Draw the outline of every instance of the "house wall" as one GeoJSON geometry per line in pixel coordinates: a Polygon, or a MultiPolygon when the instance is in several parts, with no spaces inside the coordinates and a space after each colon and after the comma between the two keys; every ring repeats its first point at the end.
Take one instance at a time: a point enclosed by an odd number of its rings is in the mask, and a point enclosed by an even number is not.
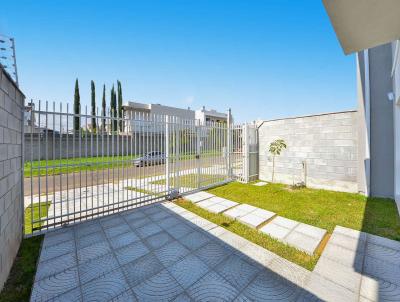
{"type": "Polygon", "coordinates": [[[23,234],[23,215],[22,192],[21,180],[22,146],[22,129],[23,125],[22,116],[22,110],[24,103],[24,95],[18,90],[13,81],[4,71],[0,65],[0,291],[6,280],[18,250],[23,234]]]}
{"type": "Polygon", "coordinates": [[[400,41],[392,42],[392,55],[394,59],[393,62],[393,67],[394,75],[393,73],[394,100],[393,104],[394,124],[394,160],[395,164],[394,179],[395,200],[396,200],[399,212],[400,214],[400,53],[397,54],[396,58],[396,52],[400,52],[400,41]]]}
{"type": "Polygon", "coordinates": [[[357,112],[353,111],[342,112],[266,121],[259,125],[259,178],[271,182],[272,174],[272,158],[268,151],[269,145],[275,139],[284,139],[287,144],[287,148],[281,155],[276,158],[275,169],[275,181],[290,184],[304,182],[310,187],[352,192],[358,192],[357,165],[357,150],[358,146],[357,127],[357,112]]]}
{"type": "Polygon", "coordinates": [[[394,191],[395,183],[394,174],[395,168],[394,147],[394,108],[393,103],[388,100],[388,93],[393,91],[393,86],[391,74],[392,64],[392,46],[391,43],[372,48],[367,51],[367,56],[361,51],[358,55],[359,72],[361,76],[359,80],[358,98],[359,102],[358,109],[361,121],[366,120],[359,125],[360,137],[360,149],[359,158],[364,160],[365,166],[360,161],[360,168],[366,171],[360,173],[365,176],[365,181],[369,187],[366,193],[371,196],[387,197],[394,198],[394,191]],[[365,62],[366,57],[369,62],[365,62]],[[370,164],[368,168],[368,160],[370,164]]]}

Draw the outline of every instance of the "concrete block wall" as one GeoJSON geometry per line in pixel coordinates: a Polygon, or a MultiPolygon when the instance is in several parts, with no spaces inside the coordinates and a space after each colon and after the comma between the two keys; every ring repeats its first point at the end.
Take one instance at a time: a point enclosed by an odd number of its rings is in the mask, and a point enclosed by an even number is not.
{"type": "Polygon", "coordinates": [[[21,179],[22,147],[22,127],[21,110],[24,105],[24,96],[16,86],[13,81],[0,66],[0,290],[2,289],[7,278],[18,250],[23,234],[23,220],[22,193],[21,179]]]}
{"type": "Polygon", "coordinates": [[[357,111],[348,111],[327,114],[263,121],[259,122],[259,176],[261,180],[271,181],[272,175],[272,157],[268,151],[270,143],[276,139],[284,139],[287,144],[287,148],[281,155],[276,157],[275,164],[275,182],[290,184],[305,182],[308,187],[350,192],[358,192],[357,169],[358,144],[357,139],[357,111]]]}

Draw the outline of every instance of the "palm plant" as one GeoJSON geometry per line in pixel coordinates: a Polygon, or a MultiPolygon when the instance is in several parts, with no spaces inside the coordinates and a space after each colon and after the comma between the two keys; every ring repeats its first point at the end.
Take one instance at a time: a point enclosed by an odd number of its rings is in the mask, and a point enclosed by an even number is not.
{"type": "Polygon", "coordinates": [[[282,151],[287,148],[286,142],[282,139],[278,139],[270,143],[269,147],[269,151],[272,155],[273,159],[272,176],[272,182],[274,182],[275,164],[275,157],[281,154],[282,151]]]}

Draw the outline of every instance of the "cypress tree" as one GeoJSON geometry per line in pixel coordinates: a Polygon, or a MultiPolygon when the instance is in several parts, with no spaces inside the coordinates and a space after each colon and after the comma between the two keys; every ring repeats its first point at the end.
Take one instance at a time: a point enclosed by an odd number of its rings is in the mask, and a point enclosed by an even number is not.
{"type": "MultiPolygon", "coordinates": [[[[122,96],[122,89],[121,82],[119,81],[117,81],[117,85],[118,99],[118,112],[119,118],[123,119],[122,118],[122,107],[123,103],[122,96]]],[[[123,131],[123,124],[122,119],[119,124],[120,130],[121,131],[123,131]]]]}
{"type": "Polygon", "coordinates": [[[116,101],[117,103],[116,96],[114,85],[113,84],[111,91],[111,100],[110,105],[111,109],[112,125],[112,131],[118,130],[117,129],[117,124],[118,124],[116,119],[117,113],[117,106],[116,101]]]}
{"type": "Polygon", "coordinates": [[[91,106],[92,124],[92,128],[93,132],[96,132],[97,127],[96,122],[96,117],[95,119],[96,113],[96,108],[95,91],[95,84],[93,80],[91,82],[91,106]]]}
{"type": "MultiPolygon", "coordinates": [[[[75,83],[74,102],[74,114],[79,115],[80,113],[80,100],[79,85],[78,80],[77,78],[75,83]]],[[[75,131],[79,131],[80,127],[80,117],[78,116],[74,116],[74,129],[75,131]]]]}
{"type": "Polygon", "coordinates": [[[105,89],[106,91],[105,84],[103,84],[103,88],[102,105],[102,116],[104,117],[102,121],[102,130],[105,131],[106,129],[106,118],[105,120],[106,114],[106,94],[105,89]]]}

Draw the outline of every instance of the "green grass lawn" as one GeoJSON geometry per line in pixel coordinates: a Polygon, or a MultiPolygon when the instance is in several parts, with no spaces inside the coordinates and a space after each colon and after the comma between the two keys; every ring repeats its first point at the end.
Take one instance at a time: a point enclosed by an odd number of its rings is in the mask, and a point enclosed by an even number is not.
{"type": "Polygon", "coordinates": [[[385,198],[367,198],[359,194],[346,193],[306,188],[292,189],[289,186],[281,184],[269,184],[260,187],[249,184],[245,184],[237,182],[233,182],[223,186],[218,187],[208,190],[212,194],[238,202],[245,203],[274,212],[281,216],[325,229],[331,234],[336,225],[339,225],[400,241],[400,220],[394,200],[385,198]]]}
{"type": "Polygon", "coordinates": [[[31,290],[34,280],[36,269],[36,265],[40,252],[40,247],[44,236],[35,236],[27,239],[23,239],[17,255],[9,275],[8,279],[5,284],[3,289],[0,294],[0,302],[12,302],[19,301],[17,302],[29,301],[31,290]]]}
{"type": "MultiPolygon", "coordinates": [[[[183,175],[178,178],[174,177],[170,178],[170,184],[171,186],[175,186],[175,182],[178,182],[181,187],[196,188],[198,187],[198,175],[196,174],[186,174],[188,175],[183,175]]],[[[221,175],[217,175],[201,174],[200,177],[200,185],[202,186],[206,186],[221,182],[223,182],[227,178],[221,175]]],[[[164,185],[166,184],[166,180],[164,179],[160,179],[162,180],[157,180],[150,183],[164,185]]]]}
{"type": "Polygon", "coordinates": [[[39,203],[34,203],[26,208],[24,217],[25,221],[24,220],[25,226],[25,234],[30,234],[32,233],[32,229],[38,228],[42,225],[41,224],[40,222],[36,222],[32,224],[32,208],[33,210],[33,219],[34,221],[40,218],[46,217],[48,213],[48,210],[50,206],[51,202],[41,202],[39,208],[39,203]]]}
{"type": "Polygon", "coordinates": [[[274,239],[269,236],[262,233],[241,223],[236,220],[229,218],[221,214],[215,214],[207,211],[184,199],[181,199],[174,202],[178,205],[208,220],[221,226],[234,233],[267,249],[272,252],[309,270],[312,270],[315,266],[320,255],[319,251],[312,256],[309,255],[274,239]]]}
{"type": "Polygon", "coordinates": [[[116,167],[127,167],[132,165],[132,160],[136,158],[131,156],[110,156],[106,157],[85,157],[65,159],[59,159],[44,161],[46,160],[27,162],[25,162],[24,167],[24,176],[27,177],[33,176],[56,175],[74,172],[85,171],[92,171],[99,170],[107,168],[116,167]],[[46,170],[46,166],[48,166],[47,173],[46,170]]]}

